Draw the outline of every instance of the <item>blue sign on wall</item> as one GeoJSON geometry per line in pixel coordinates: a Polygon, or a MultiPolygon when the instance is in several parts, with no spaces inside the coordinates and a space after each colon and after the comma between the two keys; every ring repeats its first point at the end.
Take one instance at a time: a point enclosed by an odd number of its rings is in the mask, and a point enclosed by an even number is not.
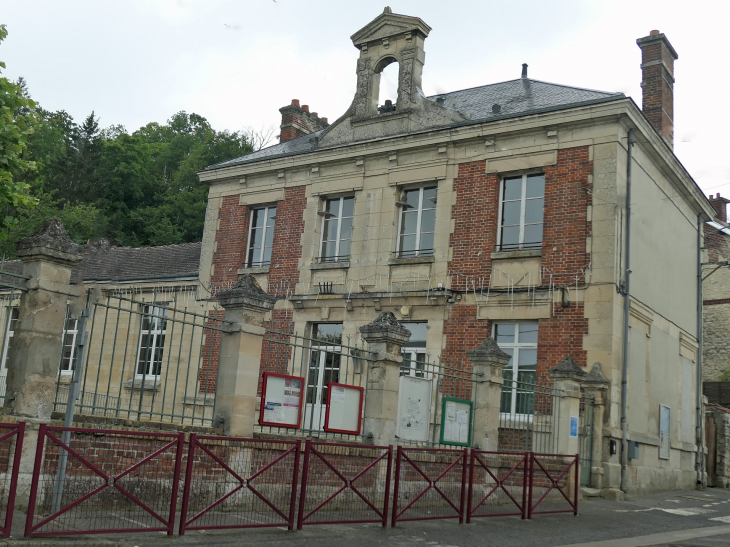
{"type": "Polygon", "coordinates": [[[572,438],[577,438],[578,436],[578,417],[574,416],[570,416],[570,423],[569,436],[572,438]]]}

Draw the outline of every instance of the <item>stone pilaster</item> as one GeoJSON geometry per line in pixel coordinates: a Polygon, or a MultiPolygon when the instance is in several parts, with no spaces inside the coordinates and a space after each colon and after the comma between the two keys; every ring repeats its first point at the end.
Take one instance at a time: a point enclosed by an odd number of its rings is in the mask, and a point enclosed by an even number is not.
{"type": "Polygon", "coordinates": [[[591,481],[590,485],[594,488],[604,488],[603,481],[604,467],[603,469],[604,454],[608,456],[608,447],[604,447],[603,431],[604,415],[606,407],[606,397],[611,382],[603,375],[600,363],[594,363],[592,369],[581,381],[585,394],[593,397],[592,446],[591,481]]]}
{"type": "Polygon", "coordinates": [[[571,437],[570,432],[571,418],[578,418],[580,409],[580,383],[587,374],[576,363],[572,357],[568,356],[560,363],[549,371],[551,377],[555,382],[555,387],[558,397],[556,403],[558,407],[553,424],[553,433],[558,435],[557,449],[559,454],[573,455],[579,453],[579,436],[571,437]]]}
{"type": "Polygon", "coordinates": [[[480,346],[467,352],[468,357],[472,364],[472,373],[475,387],[473,424],[474,428],[473,446],[481,450],[498,451],[498,436],[501,395],[503,384],[503,369],[509,362],[511,356],[500,349],[493,337],[488,337],[480,346]]]}
{"type": "Polygon", "coordinates": [[[374,355],[375,361],[368,361],[368,381],[366,394],[363,430],[363,437],[376,446],[394,444],[397,416],[400,367],[402,361],[401,348],[410,338],[411,332],[399,323],[392,312],[382,312],[376,320],[359,328],[363,340],[368,343],[368,349],[374,355]]]}
{"type": "Polygon", "coordinates": [[[222,421],[225,434],[238,437],[251,437],[253,433],[263,337],[265,330],[263,326],[264,315],[274,307],[277,298],[267,294],[251,275],[243,275],[232,288],[219,294],[219,301],[225,312],[221,342],[216,389],[215,418],[222,421]]]}
{"type": "Polygon", "coordinates": [[[27,290],[20,299],[19,315],[7,361],[8,372],[6,405],[10,406],[17,415],[46,420],[50,418],[55,397],[59,363],[63,344],[62,335],[69,301],[77,298],[79,292],[70,286],[71,270],[82,258],[81,247],[72,241],[57,218],[48,219],[38,232],[18,242],[16,246],[17,255],[24,263],[23,273],[30,278],[27,282],[27,290]]]}

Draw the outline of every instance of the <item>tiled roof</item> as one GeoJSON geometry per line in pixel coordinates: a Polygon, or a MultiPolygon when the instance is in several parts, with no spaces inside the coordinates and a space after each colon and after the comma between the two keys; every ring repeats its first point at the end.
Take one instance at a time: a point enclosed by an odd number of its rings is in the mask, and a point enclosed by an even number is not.
{"type": "Polygon", "coordinates": [[[72,273],[72,283],[77,283],[81,268],[85,269],[84,281],[100,281],[119,282],[141,280],[159,280],[179,278],[197,277],[198,273],[201,248],[202,244],[198,243],[150,247],[133,248],[129,247],[112,247],[92,254],[78,267],[72,273]]]}
{"type": "MultiPolygon", "coordinates": [[[[426,97],[434,102],[443,97],[443,106],[457,111],[469,118],[468,124],[536,112],[553,110],[588,103],[619,99],[625,96],[621,93],[612,93],[554,84],[526,78],[519,79],[426,97]],[[499,105],[499,109],[493,109],[494,105],[499,105]]],[[[286,142],[277,144],[250,154],[209,166],[204,170],[209,170],[250,163],[272,158],[306,153],[313,151],[316,145],[315,138],[321,130],[286,142]]]]}

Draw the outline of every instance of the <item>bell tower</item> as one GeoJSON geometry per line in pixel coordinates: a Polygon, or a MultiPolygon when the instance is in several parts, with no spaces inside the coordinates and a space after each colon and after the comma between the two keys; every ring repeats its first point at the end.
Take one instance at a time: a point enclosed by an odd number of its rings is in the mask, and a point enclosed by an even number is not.
{"type": "Polygon", "coordinates": [[[334,145],[373,138],[389,136],[427,128],[441,126],[465,119],[463,115],[425,98],[421,89],[422,75],[425,58],[424,43],[432,28],[419,18],[396,14],[387,6],[382,14],[351,36],[353,45],[360,50],[356,71],[357,83],[355,97],[347,112],[320,135],[320,145],[334,145]],[[396,104],[379,106],[380,79],[383,69],[393,63],[398,63],[398,87],[396,104]]]}

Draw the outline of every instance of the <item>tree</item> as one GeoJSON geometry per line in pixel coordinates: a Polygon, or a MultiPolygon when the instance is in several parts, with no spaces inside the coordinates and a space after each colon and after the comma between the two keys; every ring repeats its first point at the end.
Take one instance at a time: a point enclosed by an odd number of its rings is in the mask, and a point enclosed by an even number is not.
{"type": "MultiPolygon", "coordinates": [[[[14,173],[31,170],[34,166],[33,162],[23,159],[22,155],[27,145],[28,136],[32,133],[36,117],[33,111],[35,104],[32,100],[24,96],[24,90],[4,77],[0,76],[0,205],[5,214],[0,220],[0,238],[6,238],[8,230],[18,222],[15,217],[17,209],[30,208],[37,202],[30,193],[30,186],[26,183],[14,179],[14,173]]],[[[6,25],[0,25],[0,43],[7,35],[6,25]]],[[[0,60],[0,69],[6,68],[5,63],[0,60]]]]}

